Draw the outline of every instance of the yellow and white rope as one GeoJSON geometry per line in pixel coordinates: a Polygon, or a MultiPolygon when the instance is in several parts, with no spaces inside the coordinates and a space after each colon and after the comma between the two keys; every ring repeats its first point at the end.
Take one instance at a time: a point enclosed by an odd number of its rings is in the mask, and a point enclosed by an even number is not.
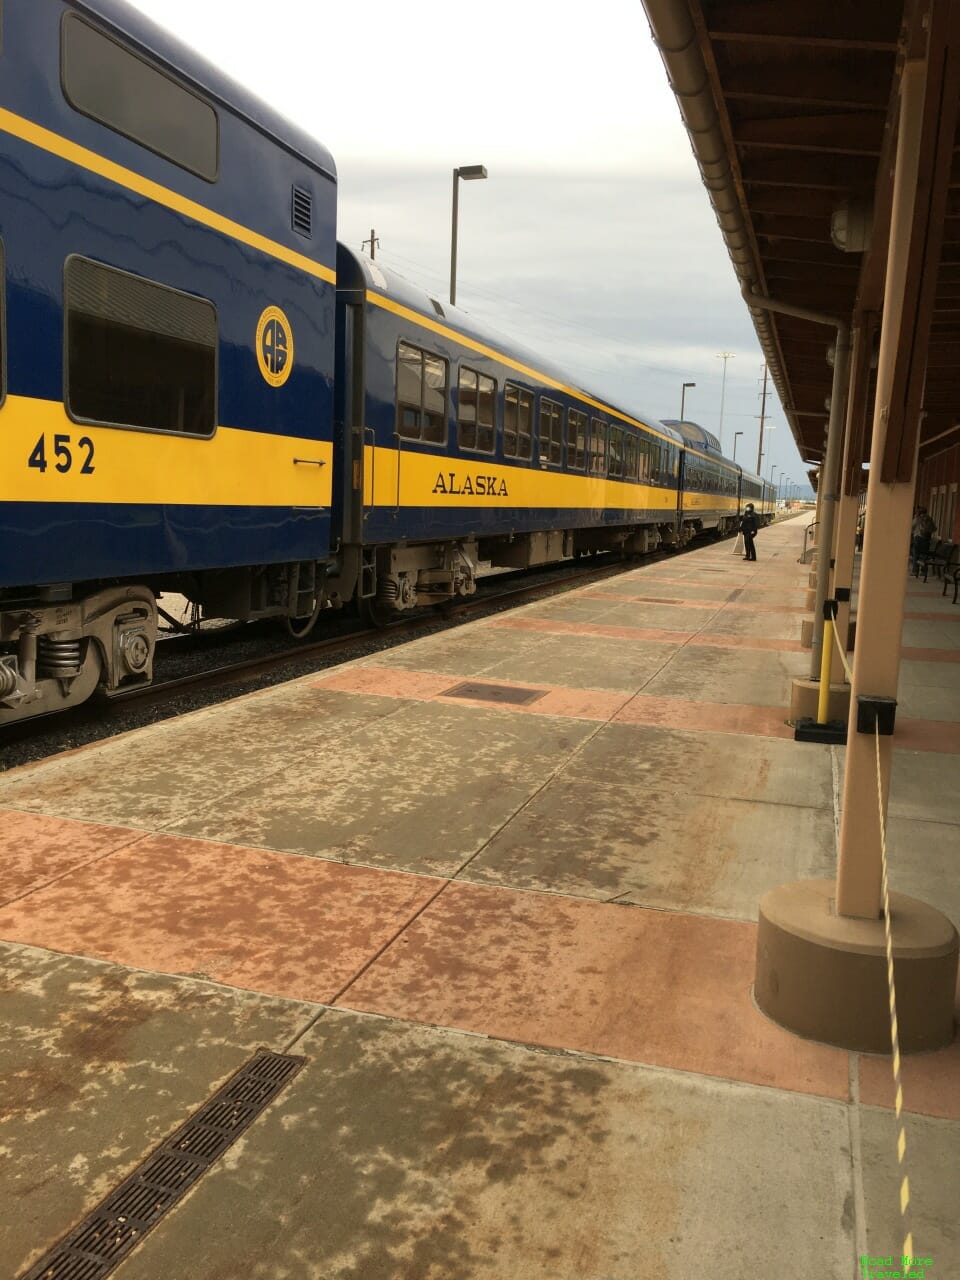
{"type": "MultiPolygon", "coordinates": [[[[904,1233],[903,1256],[913,1256],[913,1242],[907,1213],[910,1202],[910,1193],[906,1159],[906,1137],[903,1116],[903,1093],[901,1075],[901,1063],[894,969],[884,799],[880,747],[879,721],[875,720],[876,771],[878,798],[878,811],[881,849],[882,893],[891,1029],[892,1065],[895,1095],[895,1116],[898,1130],[897,1143],[897,1156],[901,1176],[900,1191],[900,1205],[902,1228],[904,1233]]],[[[837,630],[833,628],[836,644],[847,679],[852,683],[853,675],[837,630]]]]}

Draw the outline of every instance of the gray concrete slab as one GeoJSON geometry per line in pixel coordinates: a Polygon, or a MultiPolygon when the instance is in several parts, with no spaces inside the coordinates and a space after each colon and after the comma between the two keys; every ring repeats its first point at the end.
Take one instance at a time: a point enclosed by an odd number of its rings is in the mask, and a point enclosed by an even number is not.
{"type": "Polygon", "coordinates": [[[394,699],[361,696],[317,689],[300,682],[277,691],[238,700],[226,706],[210,708],[91,746],[81,752],[30,770],[0,775],[0,806],[153,830],[210,806],[221,806],[226,795],[274,775],[282,776],[315,748],[340,742],[364,725],[394,715],[403,706],[394,699]]]}
{"type": "Polygon", "coordinates": [[[448,704],[399,704],[399,713],[345,739],[315,749],[265,787],[258,784],[233,793],[228,804],[179,818],[165,829],[180,834],[425,874],[450,875],[488,840],[596,727],[593,723],[448,704]]]}
{"type": "Polygon", "coordinates": [[[771,611],[731,610],[724,611],[710,620],[705,629],[711,633],[741,637],[800,641],[802,617],[796,614],[782,614],[771,611]]]}
{"type": "Polygon", "coordinates": [[[644,688],[644,693],[712,702],[781,707],[788,704],[792,677],[807,674],[809,655],[801,653],[784,653],[764,650],[713,648],[692,643],[680,650],[666,668],[644,688]]]}
{"type": "Polygon", "coordinates": [[[94,961],[0,943],[0,1077],[4,1081],[0,1131],[0,1199],[4,1206],[0,1228],[0,1274],[12,1277],[32,1263],[127,1174],[261,1045],[279,1050],[314,1016],[315,1007],[187,980],[176,980],[94,961]]]}
{"type": "Polygon", "coordinates": [[[944,690],[936,684],[927,685],[907,684],[901,683],[898,690],[898,715],[907,718],[955,723],[960,720],[960,697],[945,695],[944,690]]]}
{"type": "MultiPolygon", "coordinates": [[[[933,1264],[925,1269],[925,1280],[947,1280],[960,1274],[960,1217],[956,1211],[960,1200],[960,1122],[906,1114],[907,1154],[910,1189],[909,1216],[916,1256],[930,1257],[933,1264]]],[[[877,1257],[900,1256],[903,1240],[900,1211],[900,1170],[897,1157],[897,1128],[893,1111],[863,1107],[860,1116],[862,1151],[862,1175],[866,1222],[865,1241],[868,1254],[877,1257]]]]}
{"type": "Polygon", "coordinates": [[[834,820],[832,810],[717,798],[683,791],[647,788],[633,779],[612,783],[564,774],[538,793],[510,823],[497,833],[461,876],[477,883],[541,891],[754,921],[761,895],[778,884],[798,879],[827,877],[835,872],[834,820]]]}
{"type": "Polygon", "coordinates": [[[509,655],[521,655],[535,648],[540,637],[519,630],[504,628],[492,629],[481,625],[468,631],[458,630],[454,633],[445,632],[418,640],[377,655],[377,666],[444,673],[465,678],[489,674],[497,664],[509,655]]]}
{"type": "Polygon", "coordinates": [[[960,826],[960,791],[958,787],[957,756],[931,752],[918,752],[895,750],[890,785],[889,812],[891,817],[914,818],[960,826]]]}
{"type": "Polygon", "coordinates": [[[902,645],[909,647],[937,649],[960,649],[960,625],[956,622],[906,619],[902,631],[902,645]]]}
{"type": "Polygon", "coordinates": [[[905,659],[901,662],[898,686],[900,692],[918,687],[935,688],[949,692],[951,700],[956,704],[960,699],[960,662],[942,662],[905,659]]]}
{"type": "Polygon", "coordinates": [[[852,1193],[845,1110],[835,1103],[586,1058],[554,1055],[470,1036],[330,1012],[298,1046],[311,1060],[290,1087],[117,1272],[117,1280],[228,1280],[579,1280],[631,1280],[650,1274],[669,1280],[740,1280],[758,1267],[767,1275],[812,1275],[846,1280],[853,1274],[852,1193]]]}
{"type": "Polygon", "coordinates": [[[960,815],[955,814],[952,823],[890,816],[887,829],[891,866],[890,875],[896,889],[918,899],[932,904],[949,917],[960,931],[960,815]]]}
{"type": "Polygon", "coordinates": [[[634,604],[618,604],[604,620],[609,624],[689,633],[695,632],[722,615],[719,605],[712,603],[703,608],[665,605],[638,599],[634,604]]]}
{"type": "Polygon", "coordinates": [[[489,667],[487,674],[498,679],[532,684],[541,683],[587,689],[634,692],[644,687],[671,658],[676,651],[676,643],[646,642],[642,645],[628,645],[623,639],[582,635],[539,633],[534,646],[507,656],[489,667]]]}
{"type": "Polygon", "coordinates": [[[663,787],[683,779],[683,789],[699,795],[833,809],[832,767],[829,747],[778,739],[744,735],[731,740],[730,735],[613,722],[585,742],[565,770],[563,776],[611,782],[621,778],[627,790],[640,786],[663,787]]]}

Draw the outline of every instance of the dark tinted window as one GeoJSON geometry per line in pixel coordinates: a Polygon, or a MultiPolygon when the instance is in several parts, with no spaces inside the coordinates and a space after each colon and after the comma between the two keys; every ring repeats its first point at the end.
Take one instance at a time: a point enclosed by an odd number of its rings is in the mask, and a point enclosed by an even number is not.
{"type": "Polygon", "coordinates": [[[496,386],[494,379],[463,367],[460,373],[458,411],[458,442],[461,449],[492,453],[494,448],[495,432],[495,408],[496,386]]]}
{"type": "Polygon", "coordinates": [[[404,438],[442,444],[446,439],[447,361],[402,341],[398,348],[397,387],[397,432],[404,438]]]}
{"type": "Polygon", "coordinates": [[[623,432],[621,428],[611,426],[610,430],[608,460],[608,473],[611,477],[620,478],[623,473],[623,432]]]}
{"type": "Polygon", "coordinates": [[[569,469],[584,470],[586,463],[588,423],[587,415],[583,412],[571,409],[568,414],[567,435],[567,462],[569,469]]]}
{"type": "Polygon", "coordinates": [[[591,422],[590,445],[590,473],[601,476],[606,476],[606,448],[607,426],[601,419],[593,418],[591,422]]]}
{"type": "Polygon", "coordinates": [[[532,454],[532,432],[534,401],[532,393],[523,390],[512,384],[507,384],[505,388],[504,405],[504,456],[530,459],[532,454]]]}
{"type": "Polygon", "coordinates": [[[72,107],[207,180],[215,180],[218,172],[218,121],[214,108],[166,74],[75,15],[67,15],[63,28],[62,74],[64,91],[72,107]]]}
{"type": "Polygon", "coordinates": [[[562,466],[563,430],[563,410],[561,405],[544,397],[540,403],[540,462],[555,466],[562,466]]]}
{"type": "Polygon", "coordinates": [[[216,428],[216,381],[217,315],[212,303],[78,257],[68,259],[65,270],[66,362],[66,394],[69,411],[76,418],[106,424],[208,436],[216,428]]]}

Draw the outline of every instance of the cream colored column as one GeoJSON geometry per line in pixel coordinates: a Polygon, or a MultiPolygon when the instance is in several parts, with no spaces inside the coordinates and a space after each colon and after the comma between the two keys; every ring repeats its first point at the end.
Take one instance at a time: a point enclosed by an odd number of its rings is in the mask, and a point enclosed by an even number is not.
{"type": "MultiPolygon", "coordinates": [[[[840,475],[838,512],[831,558],[834,563],[830,578],[830,595],[834,597],[837,587],[850,588],[852,584],[856,546],[856,530],[858,519],[858,495],[851,496],[846,493],[846,480],[853,443],[857,438],[855,415],[864,413],[864,407],[856,391],[860,383],[863,363],[869,360],[867,325],[860,323],[853,332],[849,385],[851,389],[847,406],[843,455],[840,475]]],[[[836,625],[836,631],[845,649],[847,645],[851,608],[849,602],[839,602],[836,625]]],[[[838,671],[836,677],[838,681],[846,678],[842,671],[838,671]]]]}
{"type": "MultiPolygon", "coordinates": [[[[915,198],[925,79],[925,63],[908,60],[901,80],[901,108],[887,267],[859,595],[857,632],[840,833],[836,904],[838,914],[871,919],[879,917],[881,900],[881,847],[875,736],[857,733],[857,695],[896,697],[907,574],[906,566],[915,483],[916,453],[910,481],[890,484],[879,481],[888,431],[889,404],[901,331],[901,314],[905,289],[911,220],[915,198]]],[[[887,810],[893,737],[880,737],[880,763],[884,816],[887,810]]]]}

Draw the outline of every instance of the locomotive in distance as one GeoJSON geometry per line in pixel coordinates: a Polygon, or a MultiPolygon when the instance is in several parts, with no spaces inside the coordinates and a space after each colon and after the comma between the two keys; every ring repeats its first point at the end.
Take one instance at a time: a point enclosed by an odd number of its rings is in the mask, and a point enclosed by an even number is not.
{"type": "Polygon", "coordinates": [[[99,688],[107,695],[152,680],[160,593],[180,593],[211,618],[283,618],[295,634],[305,634],[325,610],[354,602],[376,620],[475,591],[479,563],[524,567],[610,549],[630,555],[681,545],[701,531],[731,532],[747,500],[768,520],[775,509],[773,487],[722,456],[716,440],[701,428],[623,409],[578,385],[566,372],[336,242],[337,176],[331,154],[121,0],[6,0],[0,49],[0,214],[2,427],[7,464],[0,480],[0,724],[78,704],[99,688]]]}

